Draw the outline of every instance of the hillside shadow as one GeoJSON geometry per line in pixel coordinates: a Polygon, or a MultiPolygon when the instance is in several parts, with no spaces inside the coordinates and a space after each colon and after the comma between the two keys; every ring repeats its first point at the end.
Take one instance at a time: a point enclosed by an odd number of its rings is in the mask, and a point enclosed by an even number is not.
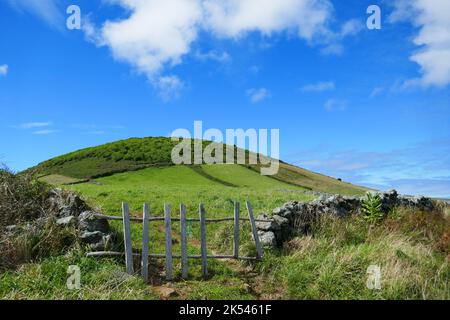
{"type": "Polygon", "coordinates": [[[197,165],[198,166],[189,166],[194,172],[209,180],[220,184],[224,186],[231,187],[239,187],[236,185],[220,179],[216,177],[212,176],[206,172],[205,172],[201,166],[197,165]]]}

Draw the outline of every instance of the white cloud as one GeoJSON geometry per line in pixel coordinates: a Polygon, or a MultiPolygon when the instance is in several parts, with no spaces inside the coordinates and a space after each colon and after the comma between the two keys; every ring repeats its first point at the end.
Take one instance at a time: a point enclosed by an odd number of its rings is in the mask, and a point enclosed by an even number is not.
{"type": "MultiPolygon", "coordinates": [[[[208,33],[221,39],[240,39],[252,32],[260,33],[266,38],[276,33],[287,32],[312,44],[328,45],[332,42],[336,47],[341,39],[356,32],[357,27],[355,22],[346,22],[341,31],[334,33],[328,28],[332,17],[333,7],[330,0],[164,0],[109,0],[108,3],[116,4],[128,11],[127,18],[106,21],[99,29],[87,20],[83,28],[87,37],[98,45],[109,47],[116,59],[130,64],[140,73],[144,74],[155,87],[159,87],[161,82],[167,83],[165,74],[166,70],[181,63],[184,56],[191,53],[192,45],[198,38],[198,33],[208,33]]],[[[229,59],[228,53],[211,52],[197,54],[197,58],[224,61],[229,59]]]]}
{"type": "Polygon", "coordinates": [[[354,19],[345,22],[342,26],[340,31],[338,35],[338,37],[343,38],[347,36],[352,36],[357,34],[364,29],[364,25],[361,21],[354,19]]]}
{"type": "Polygon", "coordinates": [[[41,130],[33,132],[34,135],[47,135],[52,134],[58,132],[55,130],[41,130]]]}
{"type": "Polygon", "coordinates": [[[0,76],[6,76],[8,73],[9,68],[8,65],[4,64],[5,65],[0,65],[0,76]]]}
{"type": "Polygon", "coordinates": [[[338,56],[344,54],[344,47],[342,44],[342,40],[346,37],[350,36],[354,36],[364,29],[364,25],[361,21],[354,19],[346,21],[338,32],[334,32],[330,30],[326,33],[326,39],[327,39],[325,47],[321,49],[321,53],[325,55],[336,55],[338,56]]]}
{"type": "Polygon", "coordinates": [[[174,76],[162,76],[157,79],[157,80],[153,82],[156,87],[159,91],[159,93],[161,97],[164,101],[169,101],[178,97],[181,90],[183,89],[184,85],[183,83],[178,77],[174,76]]]}
{"type": "Polygon", "coordinates": [[[385,88],[383,87],[374,87],[370,95],[370,98],[374,98],[378,96],[384,92],[385,90],[385,88]]]}
{"type": "Polygon", "coordinates": [[[55,130],[49,128],[47,128],[52,126],[54,124],[51,122],[30,122],[26,123],[23,123],[19,125],[13,127],[16,128],[26,130],[36,130],[31,132],[34,135],[47,135],[52,134],[57,132],[59,131],[55,130]]]}
{"type": "Polygon", "coordinates": [[[331,99],[327,100],[324,106],[327,111],[341,111],[346,110],[348,106],[348,101],[346,100],[334,99],[331,99]]]}
{"type": "Polygon", "coordinates": [[[257,103],[262,101],[269,97],[270,97],[270,92],[265,88],[261,88],[257,89],[255,88],[251,88],[253,89],[248,89],[246,93],[249,96],[252,103],[257,103]]]}
{"type": "Polygon", "coordinates": [[[179,86],[179,82],[173,77],[159,77],[165,66],[173,66],[179,64],[183,55],[189,53],[191,44],[197,39],[198,24],[201,20],[202,12],[199,1],[174,0],[159,1],[155,0],[118,0],[113,1],[131,12],[127,19],[110,21],[106,21],[100,30],[93,31],[90,25],[88,29],[90,35],[98,44],[108,46],[116,59],[126,62],[134,66],[136,70],[146,75],[151,82],[157,87],[161,87],[165,90],[169,87],[179,86]]]}
{"type": "Polygon", "coordinates": [[[21,12],[24,12],[36,15],[37,16],[51,26],[57,29],[61,29],[64,28],[64,10],[61,9],[59,5],[60,1],[58,0],[7,0],[11,7],[21,12]]]}
{"type": "Polygon", "coordinates": [[[226,52],[219,52],[215,50],[212,50],[207,52],[203,52],[197,51],[195,54],[195,58],[201,61],[205,61],[209,60],[214,61],[220,63],[228,63],[232,60],[231,59],[230,55],[226,52]]]}
{"type": "Polygon", "coordinates": [[[266,0],[203,0],[205,16],[206,27],[216,34],[221,37],[230,37],[234,38],[244,36],[246,33],[256,31],[269,36],[274,33],[292,29],[299,37],[312,41],[315,36],[319,36],[323,34],[327,31],[326,24],[331,16],[332,10],[332,5],[330,1],[326,0],[286,0],[282,1],[266,0]]]}
{"type": "Polygon", "coordinates": [[[390,18],[391,22],[404,21],[411,21],[415,26],[419,28],[419,32],[414,39],[414,44],[421,48],[411,55],[410,59],[419,65],[422,75],[420,78],[412,79],[405,83],[405,86],[417,86],[428,87],[432,86],[443,87],[450,84],[450,1],[446,0],[396,0],[394,3],[395,9],[390,18]]]}
{"type": "Polygon", "coordinates": [[[344,52],[344,48],[342,44],[338,43],[334,43],[330,44],[320,50],[322,54],[327,55],[334,55],[339,56],[343,54],[344,52]]]}
{"type": "Polygon", "coordinates": [[[98,130],[96,131],[92,131],[88,132],[88,134],[95,135],[103,135],[107,133],[107,132],[102,130],[98,130]]]}
{"type": "Polygon", "coordinates": [[[51,126],[54,123],[50,122],[29,122],[27,123],[23,123],[18,126],[17,127],[21,129],[28,129],[39,128],[51,126]]]}
{"type": "Polygon", "coordinates": [[[303,92],[321,92],[333,90],[335,89],[335,83],[331,81],[326,81],[328,82],[320,82],[306,85],[299,89],[303,92]]]}

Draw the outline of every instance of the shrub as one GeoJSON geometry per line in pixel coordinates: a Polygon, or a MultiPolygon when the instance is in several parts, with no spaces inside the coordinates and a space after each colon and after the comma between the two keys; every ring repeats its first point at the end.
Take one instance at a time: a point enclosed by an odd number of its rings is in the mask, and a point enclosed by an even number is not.
{"type": "Polygon", "coordinates": [[[64,228],[56,224],[55,219],[50,219],[46,220],[39,220],[36,222],[18,227],[14,232],[3,234],[0,238],[0,252],[3,252],[0,256],[0,272],[6,270],[11,269],[28,262],[37,261],[52,256],[57,256],[64,253],[76,243],[76,232],[75,228],[64,228]]]}
{"type": "Polygon", "coordinates": [[[20,174],[15,174],[4,167],[0,169],[0,230],[6,226],[32,220],[44,215],[47,204],[49,186],[42,182],[38,181],[32,173],[20,174]]]}
{"type": "Polygon", "coordinates": [[[370,226],[362,219],[357,219],[353,216],[343,218],[327,215],[321,216],[313,225],[312,235],[295,238],[285,244],[282,250],[269,251],[262,262],[256,266],[263,276],[259,281],[263,286],[263,293],[270,297],[275,295],[282,299],[439,299],[447,300],[450,298],[449,283],[450,270],[448,244],[448,233],[450,229],[450,220],[441,210],[429,211],[418,211],[411,208],[398,208],[395,214],[390,214],[379,223],[370,226]],[[372,264],[381,267],[381,290],[372,290],[365,287],[368,277],[367,270],[372,264]]]}
{"type": "Polygon", "coordinates": [[[425,243],[430,246],[436,251],[441,252],[447,255],[450,255],[450,216],[446,215],[445,211],[447,206],[438,206],[432,212],[421,210],[416,210],[409,208],[400,208],[389,214],[383,223],[390,232],[400,232],[410,237],[412,241],[425,243]]]}
{"type": "Polygon", "coordinates": [[[54,217],[48,208],[49,186],[37,180],[33,174],[15,174],[5,168],[0,168],[0,271],[13,268],[26,262],[37,260],[46,257],[62,254],[75,243],[76,235],[74,228],[63,228],[57,225],[54,217]]]}

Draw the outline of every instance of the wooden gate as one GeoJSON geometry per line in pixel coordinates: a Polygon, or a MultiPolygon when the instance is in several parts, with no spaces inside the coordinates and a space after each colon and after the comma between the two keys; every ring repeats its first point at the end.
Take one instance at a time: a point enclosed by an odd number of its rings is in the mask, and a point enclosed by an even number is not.
{"type": "Polygon", "coordinates": [[[207,219],[203,203],[199,205],[199,218],[186,218],[186,205],[180,204],[180,218],[171,219],[171,206],[167,204],[164,205],[164,217],[150,217],[150,206],[146,202],[143,207],[143,219],[130,217],[129,208],[127,203],[122,203],[122,217],[110,216],[96,214],[95,217],[100,219],[115,220],[119,220],[123,221],[124,244],[125,252],[91,252],[86,255],[93,257],[104,256],[125,256],[125,261],[127,273],[134,274],[133,258],[136,256],[141,256],[141,272],[142,276],[147,283],[148,279],[148,268],[149,258],[160,258],[165,259],[166,280],[170,281],[173,280],[173,259],[177,258],[181,259],[182,279],[188,279],[189,259],[201,259],[202,273],[205,278],[208,274],[208,259],[262,260],[263,256],[263,250],[259,238],[256,226],[256,222],[270,222],[267,220],[255,220],[251,204],[247,200],[246,205],[248,214],[248,218],[240,218],[240,202],[234,202],[234,217],[207,219]],[[234,221],[233,244],[233,255],[208,255],[206,239],[206,223],[213,223],[226,222],[229,221],[234,221]],[[165,254],[157,254],[149,252],[149,237],[150,221],[164,221],[165,237],[165,254]],[[249,221],[251,226],[253,238],[256,246],[256,257],[239,256],[240,221],[249,221]],[[187,250],[187,222],[195,222],[200,223],[200,255],[188,255],[187,250]],[[131,230],[130,221],[143,223],[142,253],[133,253],[131,235],[131,230]],[[172,221],[180,222],[180,235],[181,255],[174,255],[172,252],[172,221]]]}

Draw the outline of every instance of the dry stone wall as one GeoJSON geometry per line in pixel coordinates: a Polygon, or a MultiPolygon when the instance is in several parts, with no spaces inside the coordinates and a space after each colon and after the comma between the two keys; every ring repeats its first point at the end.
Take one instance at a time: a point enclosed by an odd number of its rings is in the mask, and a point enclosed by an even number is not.
{"type": "MultiPolygon", "coordinates": [[[[332,215],[342,217],[354,214],[360,214],[363,201],[365,197],[354,197],[322,194],[316,200],[307,203],[303,202],[293,201],[287,203],[280,207],[274,209],[271,215],[267,214],[260,214],[257,219],[269,219],[271,222],[258,222],[257,227],[261,242],[265,246],[270,247],[281,246],[293,233],[298,234],[307,234],[310,230],[312,222],[322,215],[332,215]]],[[[394,208],[400,206],[413,208],[423,210],[433,210],[434,204],[432,199],[425,197],[415,197],[401,196],[394,190],[387,192],[377,192],[381,198],[382,206],[382,210],[386,215],[394,208]]]]}

